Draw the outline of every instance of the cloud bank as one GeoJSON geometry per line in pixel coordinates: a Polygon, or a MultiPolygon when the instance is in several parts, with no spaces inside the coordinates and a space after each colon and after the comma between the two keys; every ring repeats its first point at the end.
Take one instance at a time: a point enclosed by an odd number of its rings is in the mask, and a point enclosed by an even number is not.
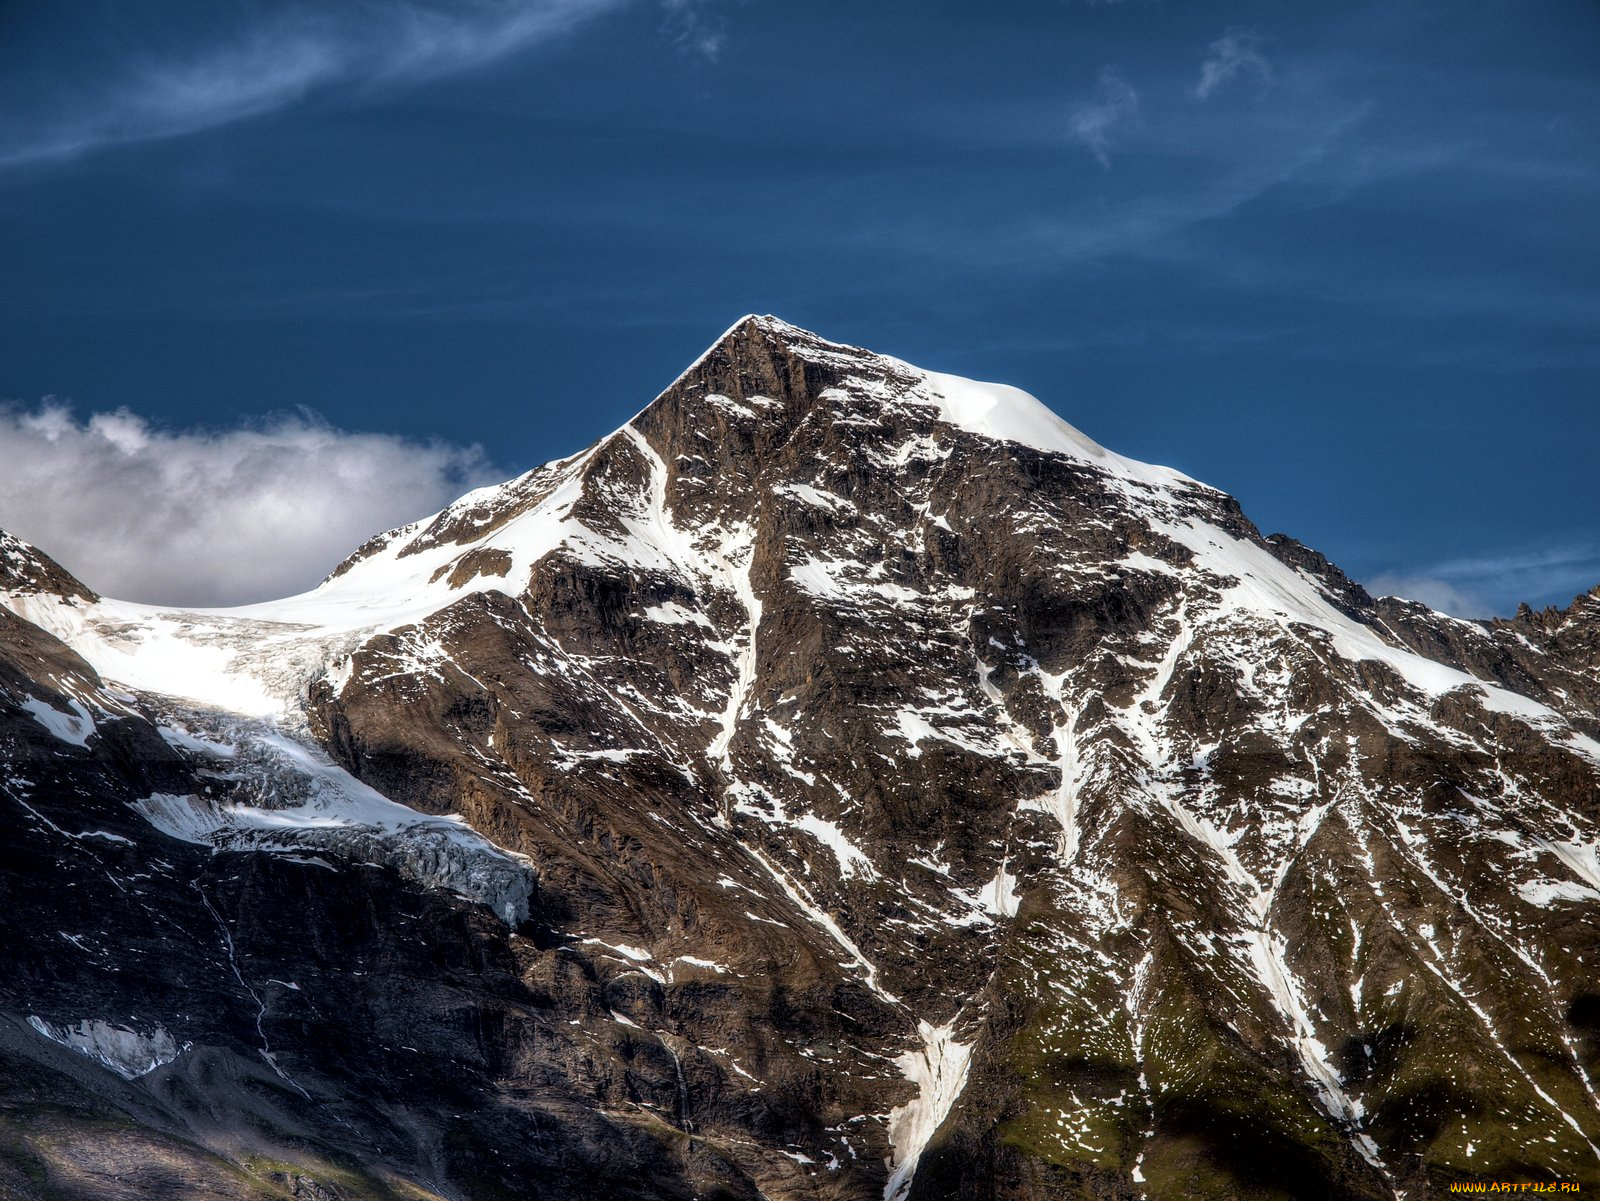
{"type": "Polygon", "coordinates": [[[43,98],[29,98],[30,113],[0,113],[0,167],[68,159],[111,145],[180,136],[270,112],[329,88],[374,89],[413,84],[479,67],[565,33],[587,19],[620,6],[627,0],[343,0],[336,4],[299,0],[263,10],[240,9],[240,13],[258,13],[204,44],[178,48],[161,44],[155,28],[145,30],[151,45],[139,46],[139,30],[124,33],[131,46],[120,60],[43,98]]]}
{"type": "Polygon", "coordinates": [[[124,408],[79,422],[65,406],[48,401],[38,409],[0,408],[0,528],[37,545],[102,594],[151,603],[214,606],[276,598],[309,589],[368,536],[439,510],[464,491],[500,478],[479,448],[336,430],[309,413],[278,416],[247,428],[163,432],[124,408]]]}

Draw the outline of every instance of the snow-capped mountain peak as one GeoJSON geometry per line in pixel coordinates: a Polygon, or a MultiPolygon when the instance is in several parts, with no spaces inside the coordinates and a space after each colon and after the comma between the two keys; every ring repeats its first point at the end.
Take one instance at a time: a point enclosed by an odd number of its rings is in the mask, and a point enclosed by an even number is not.
{"type": "MultiPolygon", "coordinates": [[[[1259,532],[1226,494],[1102,448],[1023,391],[928,372],[764,317],[745,317],[626,425],[589,448],[371,540],[311,593],[242,609],[184,613],[17,585],[3,595],[12,615],[79,661],[73,692],[35,688],[14,726],[73,764],[99,747],[70,705],[111,732],[144,721],[192,779],[133,788],[113,836],[178,857],[199,849],[279,875],[317,859],[293,884],[305,912],[350,914],[371,888],[408,913],[458,913],[450,980],[474,1000],[399,987],[422,970],[376,917],[354,922],[407,1002],[332,1012],[316,998],[351,996],[324,953],[293,954],[296,989],[268,994],[250,960],[277,935],[224,923],[250,1038],[304,1122],[332,1103],[391,1168],[453,1196],[498,1195],[473,1181],[557,1180],[555,1196],[905,1198],[1055,1195],[1429,1197],[1465,1173],[1548,1170],[1592,1180],[1600,1161],[1591,971],[1600,949],[1600,677],[1596,607],[1473,624],[1365,593],[1312,550],[1259,532]],[[390,1126],[371,1116],[366,1085],[317,1060],[334,1037],[391,1057],[398,1038],[432,1068],[405,1080],[468,1079],[446,1108],[470,1117],[447,1131],[412,1108],[390,1126]]],[[[155,1006],[133,1025],[60,997],[26,1012],[52,1048],[133,1047],[154,1080],[196,1061],[181,1045],[245,1045],[155,1006]]],[[[29,779],[30,837],[68,828],[29,779]]]]}

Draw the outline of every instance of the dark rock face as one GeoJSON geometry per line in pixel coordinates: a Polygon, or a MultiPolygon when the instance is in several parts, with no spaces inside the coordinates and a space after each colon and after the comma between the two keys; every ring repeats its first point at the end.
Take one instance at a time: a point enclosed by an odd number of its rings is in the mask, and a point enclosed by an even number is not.
{"type": "Polygon", "coordinates": [[[0,579],[8,593],[17,596],[44,595],[58,598],[67,603],[92,603],[99,599],[79,581],[47,555],[7,533],[0,531],[0,579]]]}
{"type": "Polygon", "coordinates": [[[1292,538],[1262,537],[1227,495],[1107,453],[1013,392],[966,385],[755,317],[737,326],[627,427],[586,451],[367,543],[311,600],[236,618],[170,614],[164,628],[292,702],[274,726],[141,679],[104,683],[146,621],[57,578],[41,596],[42,557],[15,543],[27,579],[5,583],[0,681],[8,977],[0,986],[6,1188],[21,1196],[115,1197],[119,1170],[148,1195],[503,1198],[1424,1198],[1465,1180],[1600,1180],[1600,862],[1600,592],[1563,611],[1471,624],[1367,592],[1292,538]],[[333,761],[294,758],[295,722],[333,761]],[[396,589],[391,618],[343,616],[396,589]]]}

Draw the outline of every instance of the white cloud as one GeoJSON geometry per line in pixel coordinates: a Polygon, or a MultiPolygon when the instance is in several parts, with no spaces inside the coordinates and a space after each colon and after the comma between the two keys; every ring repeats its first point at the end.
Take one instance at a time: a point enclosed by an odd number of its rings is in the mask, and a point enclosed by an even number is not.
{"type": "Polygon", "coordinates": [[[124,599],[194,605],[220,605],[275,598],[310,588],[368,536],[436,511],[464,491],[499,478],[479,448],[336,430],[310,414],[279,416],[243,429],[164,431],[125,409],[78,421],[66,407],[49,401],[37,410],[0,409],[0,527],[40,547],[97,591],[124,599]]]}
{"type": "Polygon", "coordinates": [[[1192,93],[1196,99],[1205,100],[1220,88],[1238,77],[1254,77],[1262,87],[1270,86],[1274,77],[1271,65],[1260,49],[1264,41],[1260,34],[1251,29],[1233,29],[1210,45],[1206,59],[1202,62],[1200,77],[1192,93]]]}
{"type": "Polygon", "coordinates": [[[1434,576],[1385,573],[1375,577],[1365,585],[1373,595],[1397,596],[1419,601],[1433,609],[1456,617],[1477,618],[1491,616],[1495,608],[1477,595],[1446,580],[1434,576]]]}
{"type": "Polygon", "coordinates": [[[1073,110],[1068,119],[1071,135],[1090,149],[1102,166],[1110,168],[1109,152],[1117,129],[1136,121],[1139,111],[1139,94],[1118,75],[1112,67],[1108,66],[1101,70],[1094,100],[1073,110]]]}
{"type": "Polygon", "coordinates": [[[120,68],[92,79],[67,79],[57,103],[42,101],[43,116],[0,119],[0,166],[73,158],[108,145],[168,138],[227,124],[290,105],[317,91],[333,87],[376,88],[414,83],[478,67],[564,33],[581,22],[627,0],[348,0],[334,6],[303,1],[268,8],[269,16],[236,27],[229,37],[183,55],[133,51],[120,68]]]}

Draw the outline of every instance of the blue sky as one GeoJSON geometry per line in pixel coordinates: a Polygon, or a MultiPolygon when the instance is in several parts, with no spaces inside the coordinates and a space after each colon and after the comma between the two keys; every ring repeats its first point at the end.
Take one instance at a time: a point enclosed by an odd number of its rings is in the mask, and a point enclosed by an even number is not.
{"type": "Polygon", "coordinates": [[[1337,4],[1156,0],[804,5],[746,0],[147,0],[0,5],[0,396],[14,402],[0,420],[0,525],[36,540],[105,590],[196,602],[247,599],[306,586],[372,529],[424,513],[464,488],[575,450],[628,418],[741,313],[760,311],[933,368],[1017,384],[1120,453],[1173,465],[1235,493],[1258,523],[1317,546],[1359,578],[1473,614],[1562,601],[1600,581],[1600,236],[1600,7],[1588,1],[1337,4]],[[231,530],[248,553],[218,557],[213,542],[231,530]]]}

